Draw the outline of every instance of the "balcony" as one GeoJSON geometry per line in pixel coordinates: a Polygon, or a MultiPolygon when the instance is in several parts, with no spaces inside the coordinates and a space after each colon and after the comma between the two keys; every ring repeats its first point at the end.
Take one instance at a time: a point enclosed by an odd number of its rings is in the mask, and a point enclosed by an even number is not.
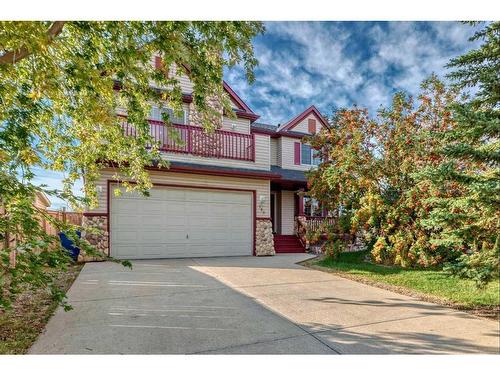
{"type": "MultiPolygon", "coordinates": [[[[167,127],[163,121],[149,120],[150,128],[150,134],[156,142],[159,142],[160,151],[187,154],[210,158],[228,159],[244,161],[255,161],[255,139],[253,134],[246,134],[220,130],[209,133],[202,128],[197,126],[174,124],[167,127]]],[[[135,126],[127,122],[127,117],[120,117],[122,127],[126,135],[131,136],[136,136],[136,131],[135,126]]]]}

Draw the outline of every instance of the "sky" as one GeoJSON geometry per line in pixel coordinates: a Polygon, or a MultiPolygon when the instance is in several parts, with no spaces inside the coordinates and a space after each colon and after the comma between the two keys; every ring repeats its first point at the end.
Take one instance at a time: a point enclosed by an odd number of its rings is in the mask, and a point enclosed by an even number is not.
{"type": "Polygon", "coordinates": [[[403,90],[411,94],[417,93],[421,82],[433,72],[442,78],[446,73],[445,64],[452,58],[472,48],[474,44],[468,41],[475,29],[469,25],[456,22],[266,22],[266,33],[254,39],[254,48],[259,65],[255,71],[256,79],[252,85],[247,84],[242,68],[226,70],[225,79],[252,110],[261,116],[258,122],[276,125],[287,121],[313,104],[325,115],[331,114],[334,108],[347,107],[354,105],[368,108],[373,115],[379,106],[388,104],[394,92],[403,90]]]}
{"type": "MultiPolygon", "coordinates": [[[[225,79],[254,112],[261,116],[258,122],[277,125],[287,121],[313,104],[325,115],[331,114],[334,108],[347,107],[354,105],[368,108],[373,115],[379,106],[388,104],[394,92],[402,90],[415,95],[421,82],[433,72],[443,78],[446,73],[445,64],[452,58],[476,46],[467,40],[476,30],[468,25],[455,22],[266,22],[266,33],[254,39],[255,54],[259,64],[255,71],[256,80],[251,86],[247,82],[242,68],[237,67],[226,70],[225,79]]],[[[35,182],[46,184],[53,189],[61,188],[62,173],[37,169],[35,182]]],[[[58,199],[51,197],[52,208],[59,209],[65,204],[58,199]]],[[[80,193],[81,185],[80,181],[74,188],[75,193],[80,193]]]]}

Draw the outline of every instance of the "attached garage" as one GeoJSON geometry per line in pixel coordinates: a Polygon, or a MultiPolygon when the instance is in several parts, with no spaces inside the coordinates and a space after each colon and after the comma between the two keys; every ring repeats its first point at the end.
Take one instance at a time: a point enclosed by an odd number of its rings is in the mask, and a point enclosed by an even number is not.
{"type": "MultiPolygon", "coordinates": [[[[150,190],[150,197],[144,197],[136,193],[126,193],[122,188],[122,195],[117,197],[113,193],[109,193],[110,237],[110,255],[119,259],[139,259],[253,255],[253,192],[162,186],[156,186],[150,190]]],[[[117,186],[111,186],[111,192],[117,186]]]]}

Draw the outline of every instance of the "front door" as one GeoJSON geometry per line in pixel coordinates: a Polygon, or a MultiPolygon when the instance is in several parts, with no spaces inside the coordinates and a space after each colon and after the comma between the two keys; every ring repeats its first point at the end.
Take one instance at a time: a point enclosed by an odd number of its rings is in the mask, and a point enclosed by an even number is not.
{"type": "Polygon", "coordinates": [[[270,209],[271,213],[272,229],[273,233],[276,233],[276,211],[275,209],[276,197],[275,193],[271,193],[270,200],[270,209]]]}

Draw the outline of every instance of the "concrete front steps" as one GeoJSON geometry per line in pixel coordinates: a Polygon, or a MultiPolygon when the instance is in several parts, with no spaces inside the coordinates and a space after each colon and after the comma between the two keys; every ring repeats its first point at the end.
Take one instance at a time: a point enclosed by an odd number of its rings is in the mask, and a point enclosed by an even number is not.
{"type": "Polygon", "coordinates": [[[305,249],[297,236],[293,235],[280,235],[274,234],[274,244],[276,253],[305,253],[305,249]]]}

